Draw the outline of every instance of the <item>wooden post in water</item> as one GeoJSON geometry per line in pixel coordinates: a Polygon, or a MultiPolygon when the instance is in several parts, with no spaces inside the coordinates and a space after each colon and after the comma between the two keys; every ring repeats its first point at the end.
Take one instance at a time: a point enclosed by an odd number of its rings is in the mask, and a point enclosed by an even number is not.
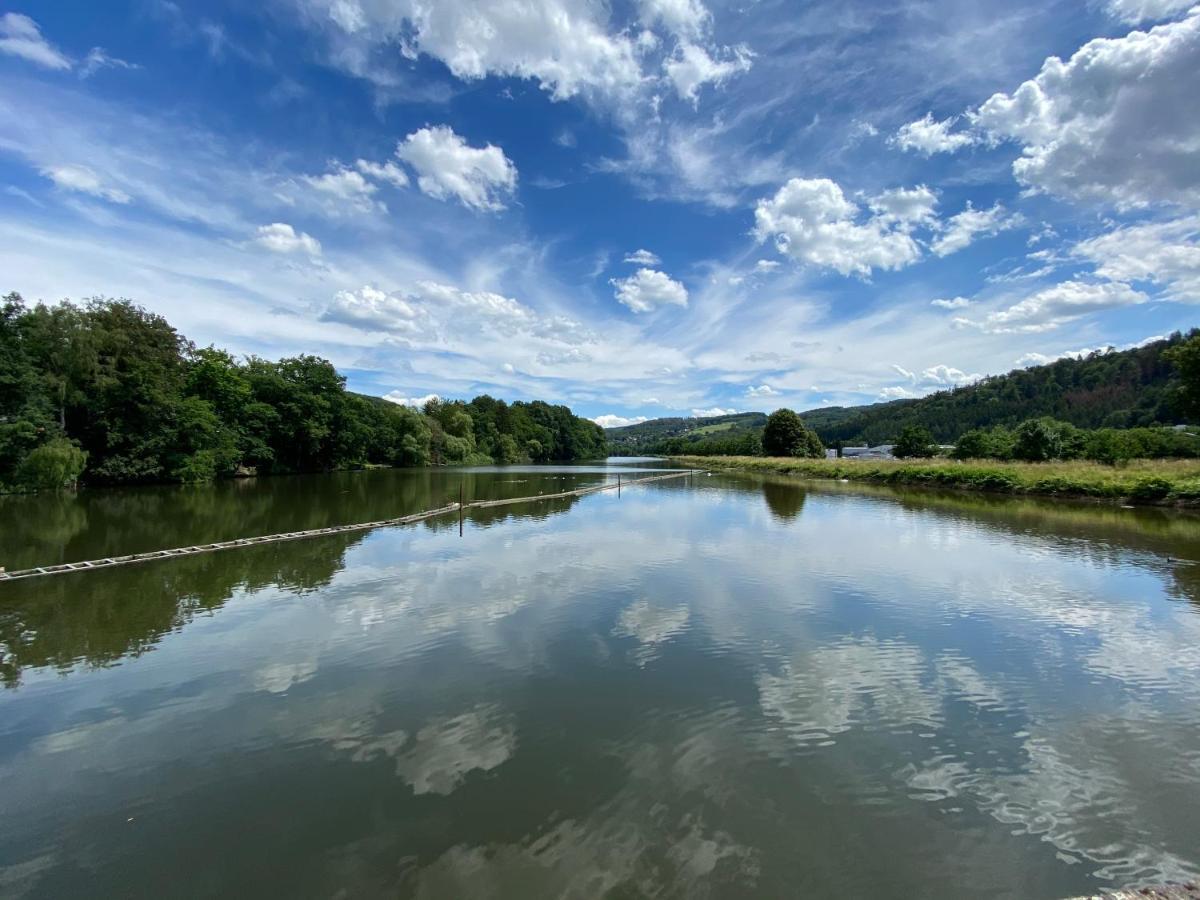
{"type": "Polygon", "coordinates": [[[618,477],[618,496],[620,499],[621,493],[621,476],[619,472],[618,477]]]}
{"type": "Polygon", "coordinates": [[[459,519],[459,536],[463,537],[463,513],[464,491],[464,486],[462,481],[460,479],[459,519]]]}

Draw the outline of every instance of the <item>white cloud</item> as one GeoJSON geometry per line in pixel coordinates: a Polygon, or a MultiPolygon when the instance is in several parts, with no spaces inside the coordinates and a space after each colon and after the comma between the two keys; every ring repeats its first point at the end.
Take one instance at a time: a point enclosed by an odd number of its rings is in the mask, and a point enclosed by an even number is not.
{"type": "Polygon", "coordinates": [[[404,332],[414,330],[422,316],[417,304],[409,298],[396,294],[390,294],[371,286],[365,286],[356,291],[339,291],[320,316],[322,321],[335,322],[370,331],[393,332],[404,332]]]}
{"type": "Polygon", "coordinates": [[[748,397],[757,398],[762,398],[779,396],[780,392],[776,390],[766,383],[756,386],[751,385],[747,389],[746,393],[748,397]]]}
{"type": "Polygon", "coordinates": [[[606,7],[583,0],[531,0],[499,4],[488,0],[440,0],[434,4],[417,0],[396,0],[388,3],[347,0],[298,0],[318,25],[334,24],[332,37],[334,62],[361,76],[389,86],[395,76],[382,69],[372,55],[371,50],[397,46],[409,57],[425,54],[444,63],[455,77],[471,82],[491,75],[533,79],[557,101],[585,92],[614,96],[628,94],[639,86],[642,76],[633,37],[623,32],[609,32],[606,7]]]}
{"type": "Polygon", "coordinates": [[[897,386],[886,388],[879,395],[885,399],[898,399],[918,396],[923,393],[973,383],[983,376],[977,373],[969,374],[957,368],[941,364],[926,368],[918,374],[897,364],[892,364],[891,368],[904,379],[909,382],[909,386],[897,386]]]}
{"type": "Polygon", "coordinates": [[[886,190],[869,201],[870,208],[882,221],[909,224],[927,224],[936,221],[937,197],[931,189],[924,185],[920,185],[914,188],[901,188],[886,190]]]}
{"type": "Polygon", "coordinates": [[[684,307],[688,306],[688,292],[682,284],[660,271],[642,268],[631,276],[619,279],[611,279],[610,283],[616,288],[615,295],[616,299],[635,313],[649,312],[661,306],[672,305],[684,307]]]}
{"type": "Polygon", "coordinates": [[[939,236],[931,245],[932,252],[939,256],[945,256],[967,247],[980,235],[993,236],[1002,231],[1019,226],[1023,220],[1019,215],[1009,214],[1000,203],[996,203],[992,208],[983,210],[975,209],[968,203],[967,208],[946,221],[939,236]]]}
{"type": "Polygon", "coordinates": [[[769,272],[773,271],[779,267],[780,263],[776,260],[760,259],[755,262],[755,269],[760,272],[769,272]]]}
{"type": "Polygon", "coordinates": [[[318,240],[305,233],[296,231],[290,224],[282,223],[274,223],[257,228],[255,242],[266,249],[280,253],[291,253],[300,251],[312,256],[319,256],[321,252],[321,246],[318,240]]]}
{"type": "Polygon", "coordinates": [[[926,369],[921,374],[921,383],[927,385],[950,386],[959,386],[969,384],[979,380],[983,376],[978,373],[968,374],[959,369],[944,365],[937,365],[926,369]]]}
{"type": "Polygon", "coordinates": [[[951,299],[936,299],[931,301],[931,305],[950,310],[965,308],[971,305],[971,301],[967,298],[958,296],[951,299]]]}
{"type": "Polygon", "coordinates": [[[383,395],[383,399],[387,400],[398,405],[419,409],[423,408],[428,402],[441,399],[438,395],[433,393],[420,397],[405,397],[401,391],[393,391],[383,395]]]}
{"type": "MultiPolygon", "coordinates": [[[[806,263],[835,270],[844,275],[869,276],[874,269],[894,270],[909,266],[921,257],[921,249],[910,234],[912,223],[886,210],[859,222],[861,211],[857,205],[846,199],[840,187],[829,179],[808,179],[792,178],[772,197],[758,201],[755,212],[755,236],[761,241],[772,237],[779,251],[806,263]]],[[[873,202],[890,205],[883,195],[873,202]]]]}
{"type": "Polygon", "coordinates": [[[661,24],[674,34],[687,39],[696,40],[703,36],[711,21],[711,15],[699,0],[640,0],[641,20],[647,25],[661,24]]]}
{"type": "Polygon", "coordinates": [[[644,416],[626,417],[615,414],[598,415],[591,420],[604,428],[619,428],[642,423],[649,420],[644,416]]]}
{"type": "Polygon", "coordinates": [[[1024,354],[1015,361],[1015,365],[1020,368],[1024,368],[1032,366],[1039,366],[1053,361],[1055,357],[1048,356],[1040,353],[1032,352],[1024,354]]]}
{"type": "Polygon", "coordinates": [[[132,198],[122,190],[107,186],[98,174],[88,167],[75,165],[65,165],[48,167],[41,170],[41,174],[52,181],[61,189],[83,193],[120,204],[129,204],[132,198]]]}
{"type": "Polygon", "coordinates": [[[1196,6],[1185,19],[1119,38],[1091,40],[1065,62],[1056,57],[1047,58],[1039,74],[1009,94],[996,93],[974,113],[975,122],[994,139],[1015,141],[1022,146],[1022,156],[1012,164],[1015,177],[1029,188],[1070,199],[1103,201],[1125,208],[1155,203],[1200,203],[1200,167],[1196,162],[1196,149],[1200,144],[1200,116],[1195,115],[1196,97],[1200,95],[1200,6],[1196,6]]]}
{"type": "Polygon", "coordinates": [[[38,24],[32,19],[22,14],[9,12],[0,17],[0,53],[17,57],[45,68],[56,70],[68,70],[72,68],[71,60],[42,37],[38,24]]]}
{"type": "Polygon", "coordinates": [[[1086,240],[1076,245],[1071,252],[1073,256],[1089,260],[1096,266],[1096,274],[1114,281],[1131,282],[1148,282],[1161,286],[1165,292],[1165,299],[1188,303],[1200,303],[1200,214],[1171,221],[1136,225],[1119,228],[1099,237],[1086,240]]]}
{"type": "Polygon", "coordinates": [[[1052,330],[1070,321],[1092,312],[1141,304],[1150,300],[1145,294],[1121,282],[1092,282],[1072,280],[1042,290],[1006,309],[988,314],[982,321],[961,320],[963,324],[976,326],[988,333],[1036,333],[1052,330]]]}
{"type": "Polygon", "coordinates": [[[321,195],[332,200],[336,204],[336,208],[347,209],[357,212],[370,212],[378,208],[374,196],[378,189],[375,185],[367,180],[359,171],[340,166],[332,171],[319,176],[302,176],[302,180],[321,195]]]}
{"type": "Polygon", "coordinates": [[[108,68],[131,70],[141,69],[139,65],[111,56],[101,47],[93,47],[79,66],[79,75],[83,78],[89,77],[101,69],[108,68]]]}
{"type": "Polygon", "coordinates": [[[688,42],[678,45],[673,54],[664,61],[663,68],[680,97],[696,103],[701,88],[707,84],[719,86],[734,75],[748,71],[751,67],[753,55],[745,46],[723,49],[715,59],[704,47],[688,42]]]}
{"type": "Polygon", "coordinates": [[[376,163],[363,159],[358,159],[355,164],[356,169],[363,175],[374,180],[388,183],[399,188],[406,187],[409,183],[409,178],[405,172],[393,162],[376,163]]]}
{"type": "Polygon", "coordinates": [[[726,409],[718,407],[714,407],[706,409],[691,409],[692,417],[699,418],[708,418],[738,414],[738,410],[732,408],[726,409]]]}
{"type": "Polygon", "coordinates": [[[626,263],[648,266],[658,265],[661,261],[660,257],[648,250],[644,249],[639,249],[625,256],[623,261],[626,263]]]}
{"type": "Polygon", "coordinates": [[[1195,0],[1108,0],[1107,10],[1113,17],[1130,24],[1169,19],[1189,9],[1195,4],[1195,0]]]}
{"type": "Polygon", "coordinates": [[[940,121],[934,120],[931,113],[927,113],[923,118],[903,125],[888,141],[904,151],[915,151],[927,156],[939,153],[953,152],[977,142],[977,137],[970,132],[952,132],[951,129],[958,117],[951,117],[940,121]]]}
{"type": "Polygon", "coordinates": [[[396,155],[413,167],[417,174],[418,185],[425,194],[441,200],[453,197],[469,208],[481,210],[499,210],[504,208],[502,197],[513,192],[517,182],[517,169],[499,147],[489,144],[481,148],[471,147],[448,126],[424,127],[410,134],[397,148],[396,155]]]}

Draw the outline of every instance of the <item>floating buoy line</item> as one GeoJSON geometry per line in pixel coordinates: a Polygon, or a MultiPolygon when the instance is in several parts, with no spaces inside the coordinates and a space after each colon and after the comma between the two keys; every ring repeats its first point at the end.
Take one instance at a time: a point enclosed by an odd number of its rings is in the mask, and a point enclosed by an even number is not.
{"type": "Polygon", "coordinates": [[[458,512],[461,532],[463,512],[469,510],[576,497],[609,490],[621,492],[621,488],[695,474],[695,470],[678,470],[664,474],[623,481],[618,474],[617,481],[568,491],[505,499],[464,502],[460,500],[438,508],[384,520],[259,536],[105,558],[101,559],[37,567],[7,572],[0,568],[0,582],[113,567],[280,542],[406,525],[458,512]]]}

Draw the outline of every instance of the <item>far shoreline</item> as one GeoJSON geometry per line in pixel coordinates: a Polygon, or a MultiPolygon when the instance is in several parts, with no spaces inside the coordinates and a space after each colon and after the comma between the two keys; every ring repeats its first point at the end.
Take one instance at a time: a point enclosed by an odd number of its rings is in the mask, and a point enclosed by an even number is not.
{"type": "Polygon", "coordinates": [[[1017,497],[1046,497],[1130,505],[1188,509],[1200,508],[1200,460],[1135,460],[1118,467],[1079,461],[1034,463],[993,460],[960,461],[947,459],[891,460],[836,460],[783,457],[715,456],[682,456],[669,457],[672,461],[692,467],[711,470],[777,474],[817,480],[851,481],[916,488],[965,491],[1017,497]]]}

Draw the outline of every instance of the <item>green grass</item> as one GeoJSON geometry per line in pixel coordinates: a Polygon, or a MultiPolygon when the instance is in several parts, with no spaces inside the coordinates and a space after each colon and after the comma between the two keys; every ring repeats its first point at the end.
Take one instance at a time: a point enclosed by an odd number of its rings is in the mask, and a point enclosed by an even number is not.
{"type": "Polygon", "coordinates": [[[1115,467],[1085,461],[1030,463],[977,460],[966,461],[938,460],[902,461],[830,460],[748,457],[684,457],[678,460],[692,467],[714,470],[726,469],[787,474],[808,478],[863,481],[881,484],[931,487],[1021,495],[1082,497],[1144,504],[1200,505],[1200,460],[1142,460],[1115,467]]]}
{"type": "Polygon", "coordinates": [[[725,422],[723,423],[713,424],[693,429],[686,433],[688,435],[704,435],[716,433],[733,429],[735,426],[735,422],[725,422]]]}

